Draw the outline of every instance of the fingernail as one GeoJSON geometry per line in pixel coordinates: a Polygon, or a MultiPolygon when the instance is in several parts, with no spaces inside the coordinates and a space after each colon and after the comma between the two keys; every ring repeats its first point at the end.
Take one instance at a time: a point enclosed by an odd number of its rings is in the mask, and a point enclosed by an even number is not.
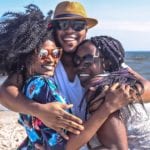
{"type": "Polygon", "coordinates": [[[80,131],[78,131],[75,133],[79,135],[80,133],[80,131]]]}

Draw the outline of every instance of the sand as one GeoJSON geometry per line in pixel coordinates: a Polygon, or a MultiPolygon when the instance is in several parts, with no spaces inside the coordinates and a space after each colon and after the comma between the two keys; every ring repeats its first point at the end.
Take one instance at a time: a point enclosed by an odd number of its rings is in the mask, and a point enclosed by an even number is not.
{"type": "MultiPolygon", "coordinates": [[[[22,126],[17,122],[18,114],[14,112],[7,110],[1,109],[0,112],[0,150],[16,150],[17,148],[20,144],[25,139],[26,135],[26,134],[22,126]]],[[[2,108],[1,105],[0,108],[2,108]]]]}
{"type": "MultiPolygon", "coordinates": [[[[23,128],[20,124],[19,125],[17,121],[18,117],[18,113],[13,112],[9,110],[1,105],[0,106],[0,150],[16,150],[17,148],[22,142],[25,139],[26,135],[26,134],[23,128]]],[[[7,77],[5,76],[0,76],[0,85],[2,84],[7,77]]]]}

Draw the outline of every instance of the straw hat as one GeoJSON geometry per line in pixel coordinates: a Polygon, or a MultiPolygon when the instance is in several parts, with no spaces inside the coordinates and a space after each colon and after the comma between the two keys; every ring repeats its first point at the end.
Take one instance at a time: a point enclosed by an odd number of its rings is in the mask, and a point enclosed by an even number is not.
{"type": "Polygon", "coordinates": [[[64,1],[60,3],[56,6],[54,14],[53,21],[58,20],[72,19],[76,19],[85,20],[87,23],[87,27],[90,28],[96,25],[99,22],[96,19],[87,17],[87,14],[84,8],[81,4],[82,3],[76,2],[64,1]]]}

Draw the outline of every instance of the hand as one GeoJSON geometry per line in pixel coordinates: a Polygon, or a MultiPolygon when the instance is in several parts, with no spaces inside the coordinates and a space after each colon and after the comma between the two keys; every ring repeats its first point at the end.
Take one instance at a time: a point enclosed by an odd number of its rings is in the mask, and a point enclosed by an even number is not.
{"type": "Polygon", "coordinates": [[[101,92],[102,93],[99,93],[96,97],[92,99],[92,102],[91,99],[91,98],[94,94],[95,97],[95,93],[97,89],[97,87],[91,87],[89,88],[89,92],[87,93],[86,98],[87,102],[88,102],[91,101],[91,103],[90,102],[89,109],[90,114],[91,113],[95,111],[99,108],[102,103],[103,105],[103,101],[104,103],[106,93],[109,88],[110,87],[106,85],[101,92]]]}
{"type": "Polygon", "coordinates": [[[44,146],[40,144],[36,143],[35,146],[35,150],[45,150],[44,146]]]}
{"type": "Polygon", "coordinates": [[[44,124],[50,128],[51,128],[58,132],[63,137],[68,140],[70,138],[65,134],[63,129],[64,129],[72,133],[76,134],[80,134],[80,131],[84,129],[83,125],[82,124],[82,120],[75,116],[71,114],[64,110],[70,109],[70,108],[74,106],[71,103],[70,105],[66,104],[62,104],[58,102],[50,102],[52,103],[43,104],[39,104],[39,109],[37,115],[36,113],[36,117],[40,119],[44,124]]]}
{"type": "Polygon", "coordinates": [[[128,105],[127,104],[132,102],[132,100],[130,98],[130,86],[128,85],[122,84],[121,86],[119,83],[115,83],[106,93],[105,100],[105,104],[111,113],[112,113],[124,106],[128,105]]]}
{"type": "Polygon", "coordinates": [[[87,89],[93,88],[93,90],[96,90],[96,86],[94,85],[97,85],[98,82],[104,78],[105,77],[101,77],[98,76],[94,77],[90,80],[89,81],[86,86],[87,89]]]}

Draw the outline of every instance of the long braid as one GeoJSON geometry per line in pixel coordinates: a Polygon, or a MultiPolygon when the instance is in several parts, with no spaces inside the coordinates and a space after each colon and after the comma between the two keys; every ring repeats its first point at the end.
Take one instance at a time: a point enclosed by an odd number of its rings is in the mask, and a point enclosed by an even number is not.
{"type": "MultiPolygon", "coordinates": [[[[120,65],[124,60],[124,50],[120,42],[115,39],[111,37],[105,36],[96,36],[91,38],[92,43],[94,44],[103,56],[105,60],[109,60],[109,61],[111,65],[108,66],[110,67],[105,68],[107,69],[105,70],[110,72],[118,70],[120,65]]],[[[104,62],[105,64],[105,61],[104,62]]]]}

